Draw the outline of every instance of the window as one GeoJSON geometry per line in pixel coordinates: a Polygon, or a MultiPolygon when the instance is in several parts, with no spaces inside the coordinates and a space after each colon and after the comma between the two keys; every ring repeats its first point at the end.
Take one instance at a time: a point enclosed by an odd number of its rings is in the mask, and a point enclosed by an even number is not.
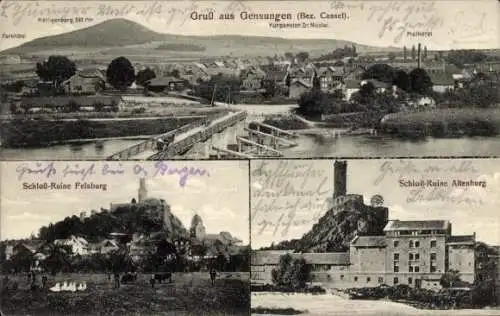
{"type": "Polygon", "coordinates": [[[395,240],[394,241],[393,243],[394,247],[398,247],[399,245],[399,241],[395,240]]]}
{"type": "Polygon", "coordinates": [[[399,260],[399,253],[394,253],[394,260],[399,260]]]}
{"type": "Polygon", "coordinates": [[[418,242],[420,241],[415,241],[415,248],[418,248],[420,243],[418,242]]]}
{"type": "Polygon", "coordinates": [[[431,248],[435,248],[437,244],[436,240],[431,240],[430,245],[431,248]]]}
{"type": "Polygon", "coordinates": [[[392,268],[394,268],[394,272],[399,272],[399,265],[395,264],[394,263],[394,267],[392,268]]]}
{"type": "Polygon", "coordinates": [[[417,266],[415,267],[414,268],[414,272],[417,272],[418,274],[419,270],[419,267],[417,266]]]}
{"type": "Polygon", "coordinates": [[[393,282],[394,280],[394,285],[398,284],[399,283],[399,279],[396,277],[394,277],[393,282]]]}
{"type": "Polygon", "coordinates": [[[409,253],[409,260],[413,260],[414,258],[414,257],[413,253],[409,253]]]}
{"type": "Polygon", "coordinates": [[[430,268],[430,272],[432,273],[436,272],[437,268],[436,270],[436,266],[431,264],[430,268]]]}
{"type": "Polygon", "coordinates": [[[408,284],[412,284],[413,279],[410,277],[408,279],[408,284]]]}
{"type": "Polygon", "coordinates": [[[413,242],[411,239],[409,242],[409,247],[412,248],[413,248],[413,242]]]}
{"type": "Polygon", "coordinates": [[[369,277],[368,278],[367,276],[366,281],[368,284],[371,280],[371,278],[369,277]]]}
{"type": "Polygon", "coordinates": [[[355,283],[356,282],[358,281],[358,277],[356,275],[354,278],[355,283]]]}
{"type": "Polygon", "coordinates": [[[378,283],[383,283],[384,282],[383,277],[378,277],[378,283]]]}
{"type": "Polygon", "coordinates": [[[340,278],[342,281],[344,279],[344,275],[341,275],[340,278]]]}
{"type": "Polygon", "coordinates": [[[409,266],[409,272],[415,272],[413,270],[413,266],[409,266]]]}
{"type": "Polygon", "coordinates": [[[415,261],[416,260],[419,260],[420,259],[419,254],[420,253],[416,253],[414,256],[415,261]]]}
{"type": "Polygon", "coordinates": [[[430,256],[431,261],[432,260],[436,260],[436,253],[431,253],[430,256]]]}

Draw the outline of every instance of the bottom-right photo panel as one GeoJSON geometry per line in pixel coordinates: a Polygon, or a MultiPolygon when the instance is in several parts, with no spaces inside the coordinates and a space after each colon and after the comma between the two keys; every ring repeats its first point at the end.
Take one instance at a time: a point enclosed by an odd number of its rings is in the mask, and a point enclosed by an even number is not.
{"type": "Polygon", "coordinates": [[[253,160],[250,167],[251,203],[251,315],[500,315],[499,301],[500,199],[500,159],[349,159],[345,160],[253,160]]]}

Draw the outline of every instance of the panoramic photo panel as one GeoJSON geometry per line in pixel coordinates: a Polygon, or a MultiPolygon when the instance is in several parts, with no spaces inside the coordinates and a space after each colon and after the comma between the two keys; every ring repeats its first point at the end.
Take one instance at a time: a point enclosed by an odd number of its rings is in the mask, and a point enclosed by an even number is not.
{"type": "Polygon", "coordinates": [[[251,305],[252,315],[472,315],[498,315],[500,239],[498,231],[500,220],[498,215],[500,180],[499,159],[413,159],[403,160],[252,160],[250,168],[251,265],[251,305]]]}
{"type": "Polygon", "coordinates": [[[1,199],[0,253],[2,260],[0,281],[2,312],[7,315],[249,315],[250,305],[249,263],[250,255],[248,161],[234,161],[124,162],[18,162],[5,162],[1,164],[1,181],[10,185],[2,186],[1,199]]]}
{"type": "Polygon", "coordinates": [[[6,1],[2,2],[0,54],[1,139],[0,158],[12,160],[106,160],[237,159],[267,157],[349,157],[500,156],[499,75],[500,71],[499,2],[492,0],[464,1],[313,1],[238,1],[6,1]]]}

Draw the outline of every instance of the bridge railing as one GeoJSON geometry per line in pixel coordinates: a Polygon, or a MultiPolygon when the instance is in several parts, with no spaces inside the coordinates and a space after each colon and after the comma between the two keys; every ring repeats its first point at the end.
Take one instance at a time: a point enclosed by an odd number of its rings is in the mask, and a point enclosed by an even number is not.
{"type": "MultiPolygon", "coordinates": [[[[235,114],[233,114],[226,119],[216,123],[212,125],[209,125],[204,129],[185,138],[171,144],[170,144],[166,150],[155,154],[148,158],[148,160],[161,160],[171,158],[175,156],[185,152],[191,148],[195,144],[199,142],[203,142],[207,140],[215,134],[221,132],[226,128],[236,123],[245,119],[247,114],[244,110],[235,114]]],[[[208,120],[205,120],[205,124],[209,122],[208,120]]]]}
{"type": "Polygon", "coordinates": [[[107,160],[126,160],[147,150],[154,150],[157,145],[158,139],[171,137],[172,135],[175,136],[185,133],[195,128],[206,125],[208,123],[215,120],[227,115],[227,113],[216,113],[218,114],[209,117],[205,116],[201,118],[195,122],[184,125],[174,130],[167,132],[163,134],[154,136],[149,139],[125,149],[108,157],[107,160]]]}

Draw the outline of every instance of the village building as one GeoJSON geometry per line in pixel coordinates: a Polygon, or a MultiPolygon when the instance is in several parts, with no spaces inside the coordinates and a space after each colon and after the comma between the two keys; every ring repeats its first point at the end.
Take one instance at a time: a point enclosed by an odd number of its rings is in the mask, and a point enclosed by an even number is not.
{"type": "MultiPolygon", "coordinates": [[[[312,267],[311,278],[313,283],[321,283],[324,287],[335,288],[374,287],[384,284],[389,285],[405,284],[413,287],[435,289],[440,287],[439,280],[444,273],[451,270],[458,270],[462,281],[472,284],[475,278],[474,272],[475,268],[475,233],[471,235],[457,236],[452,235],[452,227],[450,222],[446,220],[432,220],[410,221],[395,220],[387,221],[388,216],[387,208],[378,208],[380,213],[378,215],[381,219],[385,218],[384,234],[376,236],[357,236],[352,239],[347,252],[327,253],[295,253],[291,250],[284,251],[264,250],[253,251],[251,259],[251,277],[253,283],[272,283],[272,271],[278,267],[281,256],[289,254],[294,258],[302,258],[312,267]]],[[[349,195],[345,191],[345,162],[336,162],[335,167],[333,203],[344,203],[349,195]]],[[[363,196],[354,195],[350,198],[356,199],[363,196]]]]}
{"type": "Polygon", "coordinates": [[[89,246],[87,240],[81,237],[71,236],[69,238],[63,239],[57,239],[54,241],[54,245],[61,246],[69,246],[71,249],[73,254],[76,255],[85,255],[89,254],[89,246]]]}
{"type": "Polygon", "coordinates": [[[441,73],[429,73],[429,76],[431,80],[432,84],[432,89],[433,91],[442,93],[455,89],[456,85],[456,83],[451,73],[443,72],[439,72],[441,73]]]}
{"type": "Polygon", "coordinates": [[[306,82],[302,80],[296,80],[291,83],[289,89],[289,98],[294,99],[298,99],[304,93],[308,91],[312,88],[312,84],[308,82],[306,82]]]}
{"type": "Polygon", "coordinates": [[[317,75],[320,82],[320,86],[321,90],[326,91],[331,91],[339,88],[343,80],[344,73],[343,69],[339,70],[331,66],[327,67],[319,67],[317,75]]]}
{"type": "Polygon", "coordinates": [[[187,87],[187,80],[182,78],[166,77],[157,77],[147,82],[147,86],[148,90],[155,92],[181,91],[187,87]]]}
{"type": "Polygon", "coordinates": [[[96,69],[92,69],[94,70],[77,71],[72,77],[65,81],[60,84],[64,89],[67,94],[95,94],[105,89],[106,85],[106,79],[103,73],[96,69]]]}

